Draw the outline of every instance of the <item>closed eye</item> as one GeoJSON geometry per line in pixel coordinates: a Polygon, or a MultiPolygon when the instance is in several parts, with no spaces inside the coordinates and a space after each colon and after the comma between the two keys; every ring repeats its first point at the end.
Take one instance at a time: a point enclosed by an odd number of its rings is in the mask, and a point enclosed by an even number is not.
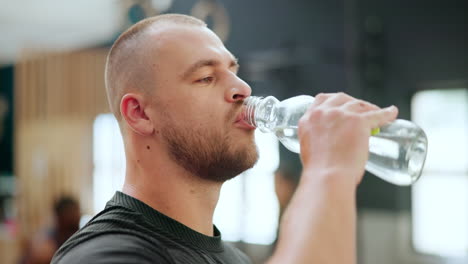
{"type": "Polygon", "coordinates": [[[207,84],[212,82],[214,79],[214,77],[210,76],[203,78],[196,81],[198,83],[203,83],[207,84]]]}

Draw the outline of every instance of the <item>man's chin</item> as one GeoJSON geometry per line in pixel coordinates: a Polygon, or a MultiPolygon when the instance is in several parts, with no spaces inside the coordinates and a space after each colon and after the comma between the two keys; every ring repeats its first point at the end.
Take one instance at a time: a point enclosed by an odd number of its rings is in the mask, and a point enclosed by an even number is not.
{"type": "Polygon", "coordinates": [[[243,172],[254,167],[257,162],[259,158],[259,154],[257,146],[256,145],[254,141],[252,144],[251,144],[247,147],[242,155],[240,155],[242,161],[241,163],[243,164],[243,168],[242,172],[243,172]]]}
{"type": "Polygon", "coordinates": [[[222,164],[218,164],[224,167],[224,171],[217,180],[223,182],[231,179],[241,174],[247,170],[252,168],[257,162],[259,157],[257,148],[255,144],[253,144],[247,148],[244,148],[243,151],[238,152],[233,156],[224,160],[229,162],[222,164]]]}

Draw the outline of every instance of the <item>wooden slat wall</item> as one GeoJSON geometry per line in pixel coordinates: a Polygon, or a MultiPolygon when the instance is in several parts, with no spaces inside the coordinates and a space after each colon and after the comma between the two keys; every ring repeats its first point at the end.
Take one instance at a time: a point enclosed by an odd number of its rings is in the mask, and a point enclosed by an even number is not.
{"type": "Polygon", "coordinates": [[[69,53],[51,53],[29,52],[25,53],[22,60],[15,66],[15,171],[18,181],[18,214],[21,236],[27,238],[50,220],[53,201],[61,194],[71,194],[80,199],[82,210],[86,213],[92,213],[92,135],[93,121],[98,114],[108,112],[108,108],[104,85],[104,67],[107,50],[98,49],[69,53]]]}

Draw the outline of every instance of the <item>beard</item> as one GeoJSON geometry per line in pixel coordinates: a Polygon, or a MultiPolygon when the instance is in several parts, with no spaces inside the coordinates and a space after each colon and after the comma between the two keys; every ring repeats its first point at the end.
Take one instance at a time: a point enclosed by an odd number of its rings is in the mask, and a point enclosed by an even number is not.
{"type": "MultiPolygon", "coordinates": [[[[216,130],[211,127],[205,126],[197,126],[197,128],[178,126],[169,118],[165,127],[161,133],[168,147],[170,157],[182,167],[193,175],[206,180],[217,182],[224,182],[235,177],[244,171],[254,166],[258,159],[258,152],[253,138],[244,146],[237,144],[238,140],[233,137],[232,133],[223,133],[220,129],[216,130]]],[[[230,111],[229,117],[234,116],[237,108],[230,111]]]]}

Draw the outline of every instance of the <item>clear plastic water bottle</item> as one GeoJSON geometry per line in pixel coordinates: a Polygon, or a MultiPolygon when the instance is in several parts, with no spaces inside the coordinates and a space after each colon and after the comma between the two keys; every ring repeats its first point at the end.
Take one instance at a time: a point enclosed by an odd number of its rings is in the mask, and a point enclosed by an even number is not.
{"type": "MultiPolygon", "coordinates": [[[[393,122],[380,128],[378,133],[373,133],[369,140],[369,158],[366,166],[366,170],[386,181],[398,185],[410,185],[416,181],[421,174],[425,161],[427,150],[427,139],[424,131],[415,124],[409,121],[398,119],[393,122]]],[[[281,101],[272,96],[264,97],[266,98],[251,96],[245,100],[245,119],[249,124],[258,128],[263,132],[271,132],[275,134],[283,145],[292,152],[300,153],[300,148],[297,130],[299,120],[314,100],[313,96],[301,95],[281,101]]]]}

